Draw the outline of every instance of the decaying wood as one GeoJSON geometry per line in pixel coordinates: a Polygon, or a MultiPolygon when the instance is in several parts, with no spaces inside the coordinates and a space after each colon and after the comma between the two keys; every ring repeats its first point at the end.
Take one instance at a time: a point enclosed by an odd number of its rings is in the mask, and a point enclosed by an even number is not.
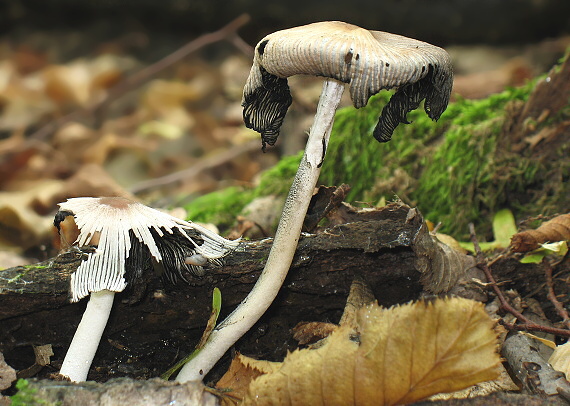
{"type": "MultiPolygon", "coordinates": [[[[361,275],[366,279],[380,303],[387,306],[417,298],[422,291],[437,292],[453,286],[465,269],[460,267],[438,272],[433,286],[434,276],[429,275],[441,250],[427,230],[420,214],[404,205],[394,204],[379,210],[353,211],[350,223],[338,224],[317,234],[304,235],[300,241],[291,270],[277,299],[268,312],[237,345],[241,352],[270,360],[280,359],[295,345],[289,330],[300,321],[339,321],[354,275],[361,275]]],[[[262,269],[271,244],[271,238],[259,241],[245,241],[236,252],[227,258],[223,266],[210,269],[205,277],[192,280],[191,284],[163,285],[160,278],[153,278],[140,301],[129,306],[129,292],[118,293],[113,311],[89,378],[102,380],[125,375],[138,378],[147,378],[160,375],[180,357],[190,352],[199,337],[210,312],[211,292],[215,286],[221,289],[223,301],[222,317],[241,301],[251,289],[262,269]]],[[[0,348],[9,360],[21,346],[52,344],[55,355],[44,373],[56,372],[83,311],[85,300],[71,305],[68,300],[69,277],[81,261],[82,253],[75,249],[39,264],[0,271],[0,348]]],[[[32,358],[27,364],[22,360],[18,370],[33,364],[32,358]]]]}
{"type": "Polygon", "coordinates": [[[516,333],[507,337],[502,346],[501,353],[506,359],[510,366],[511,370],[522,384],[527,392],[534,394],[538,394],[546,398],[555,398],[559,396],[559,390],[568,392],[570,389],[570,384],[565,378],[563,373],[554,370],[539,354],[537,350],[523,334],[516,333]]]}

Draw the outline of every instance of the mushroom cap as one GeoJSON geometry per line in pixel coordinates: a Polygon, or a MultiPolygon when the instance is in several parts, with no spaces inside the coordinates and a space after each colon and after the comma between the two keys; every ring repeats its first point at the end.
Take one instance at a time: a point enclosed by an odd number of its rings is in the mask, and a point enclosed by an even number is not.
{"type": "Polygon", "coordinates": [[[298,74],[321,76],[338,80],[349,85],[352,102],[356,108],[364,107],[371,96],[383,89],[399,88],[399,90],[384,110],[374,134],[379,141],[388,141],[395,127],[401,122],[407,123],[405,114],[418,107],[421,100],[425,99],[425,109],[430,118],[437,120],[447,107],[452,87],[453,75],[450,58],[445,50],[424,42],[385,32],[367,30],[351,24],[337,21],[315,23],[276,32],[265,37],[257,44],[249,77],[245,85],[242,102],[245,125],[261,133],[263,145],[274,144],[279,134],[279,129],[291,102],[291,97],[286,78],[298,74]]]}
{"type": "Polygon", "coordinates": [[[93,292],[104,290],[119,292],[124,290],[127,284],[125,277],[126,268],[132,268],[136,276],[152,266],[151,260],[176,268],[167,271],[178,273],[184,278],[181,272],[183,267],[200,274],[201,266],[184,264],[185,258],[192,255],[198,254],[214,262],[226,255],[238,246],[240,240],[230,241],[195,223],[184,221],[160,211],[121,197],[104,197],[100,198],[83,197],[69,199],[65,202],[59,204],[61,213],[73,215],[80,233],[75,243],[80,246],[87,246],[93,238],[98,236],[99,240],[95,252],[88,255],[71,277],[71,291],[72,301],[77,301],[93,292]]]}

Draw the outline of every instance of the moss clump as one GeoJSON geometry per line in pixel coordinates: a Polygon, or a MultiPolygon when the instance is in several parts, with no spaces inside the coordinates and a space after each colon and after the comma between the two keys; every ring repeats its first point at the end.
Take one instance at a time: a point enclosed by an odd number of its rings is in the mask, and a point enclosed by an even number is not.
{"type": "Polygon", "coordinates": [[[16,384],[18,391],[16,394],[10,397],[11,402],[11,406],[57,406],[61,404],[60,402],[55,403],[49,402],[43,399],[39,398],[36,394],[37,390],[29,385],[28,381],[24,379],[19,379],[16,384]]]}
{"type": "MultiPolygon", "coordinates": [[[[382,93],[371,98],[367,106],[358,110],[351,107],[342,109],[337,113],[326,158],[320,179],[321,183],[329,185],[348,183],[352,188],[346,199],[351,200],[376,200],[382,197],[383,193],[372,192],[378,181],[390,178],[398,168],[406,167],[408,173],[412,175],[418,172],[419,161],[425,152],[425,147],[442,135],[451,117],[460,112],[447,110],[439,122],[434,123],[419,109],[411,112],[407,118],[414,123],[408,126],[402,125],[398,126],[390,142],[386,143],[379,143],[371,135],[384,105],[388,102],[390,94],[382,93]]],[[[397,190],[388,191],[391,198],[397,190]]]]}
{"type": "Polygon", "coordinates": [[[383,198],[390,199],[397,195],[408,203],[419,207],[426,218],[443,223],[443,231],[459,236],[467,232],[467,224],[480,219],[489,224],[486,215],[491,214],[506,204],[509,191],[520,191],[533,179],[539,168],[539,164],[531,159],[497,150],[498,138],[502,133],[506,104],[514,100],[526,100],[533,87],[533,82],[522,87],[510,89],[482,100],[462,100],[452,103],[437,123],[433,123],[420,109],[409,114],[408,119],[414,124],[398,126],[390,143],[379,144],[369,136],[383,105],[387,102],[387,96],[378,96],[372,99],[367,107],[358,111],[349,108],[339,111],[331,139],[330,151],[320,181],[327,184],[349,183],[352,188],[347,200],[366,200],[375,202],[383,198]]]}
{"type": "Polygon", "coordinates": [[[426,217],[443,223],[443,231],[459,236],[465,236],[469,222],[490,224],[491,215],[509,204],[508,197],[512,192],[521,192],[535,176],[538,169],[538,163],[530,159],[505,149],[499,138],[503,134],[504,114],[506,104],[513,100],[521,100],[527,97],[531,89],[528,87],[512,89],[480,101],[461,100],[454,105],[464,112],[452,119],[441,144],[433,154],[423,157],[422,162],[424,169],[419,177],[417,190],[410,194],[426,217]]]}
{"type": "Polygon", "coordinates": [[[253,190],[241,187],[230,187],[201,196],[195,199],[185,207],[189,219],[196,222],[212,223],[219,227],[222,232],[228,229],[234,224],[237,215],[243,208],[247,204],[252,200],[254,195],[253,190]]]}
{"type": "Polygon", "coordinates": [[[261,176],[259,185],[254,192],[254,197],[271,195],[286,196],[290,188],[293,179],[296,173],[303,154],[302,150],[298,154],[282,158],[278,164],[264,172],[261,176]]]}

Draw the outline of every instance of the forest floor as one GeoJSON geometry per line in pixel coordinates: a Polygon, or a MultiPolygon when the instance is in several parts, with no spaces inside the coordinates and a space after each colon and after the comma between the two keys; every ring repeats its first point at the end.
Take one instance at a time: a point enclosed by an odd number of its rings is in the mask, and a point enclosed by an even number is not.
{"type": "MultiPolygon", "coordinates": [[[[181,207],[198,196],[233,185],[255,185],[261,172],[302,148],[320,93],[321,79],[304,77],[290,79],[294,102],[283,127],[280,145],[263,154],[258,134],[244,127],[241,108],[242,87],[250,71],[253,48],[236,35],[235,26],[212,37],[199,37],[186,44],[165,43],[160,49],[148,50],[149,34],[141,30],[98,44],[97,33],[61,32],[32,32],[17,38],[0,38],[0,270],[51,260],[63,247],[52,222],[58,203],[72,197],[113,195],[131,198],[185,217],[181,207]]],[[[158,302],[162,313],[146,319],[148,323],[134,330],[128,316],[115,316],[105,350],[110,359],[100,361],[92,379],[102,382],[124,376],[146,379],[158,376],[178,357],[178,351],[192,349],[182,341],[200,336],[200,321],[177,326],[181,316],[178,311],[165,310],[161,285],[156,281],[151,305],[148,299],[137,311],[156,315],[158,302]],[[174,332],[154,335],[163,319],[174,332]],[[129,341],[129,334],[139,334],[140,341],[129,341]],[[157,342],[169,349],[159,354],[157,342]]],[[[507,46],[448,46],[455,69],[454,98],[481,99],[547,72],[561,58],[570,45],[570,36],[525,45],[507,46]]],[[[35,363],[32,346],[54,342],[55,362],[26,375],[46,378],[57,370],[65,349],[60,334],[73,329],[82,306],[63,306],[67,295],[62,289],[52,292],[58,314],[39,307],[37,317],[15,313],[0,323],[0,345],[8,364],[21,372],[35,363]],[[32,325],[40,319],[61,319],[64,326],[59,333],[25,339],[35,329],[47,335],[49,325],[32,325]]],[[[547,296],[548,282],[540,265],[520,265],[511,254],[495,259],[495,271],[509,288],[518,289],[518,309],[531,308],[532,297],[538,298],[551,321],[559,316],[547,296]],[[529,281],[529,274],[540,280],[533,286],[529,281]]],[[[313,299],[315,308],[307,313],[325,322],[341,315],[350,285],[330,289],[334,304],[316,300],[308,286],[306,298],[291,282],[281,302],[302,300],[278,318],[287,332],[291,326],[282,320],[300,315],[305,302],[313,299]]],[[[276,360],[295,347],[295,341],[287,335],[272,335],[268,318],[249,338],[252,342],[241,347],[250,354],[276,360]],[[280,341],[272,354],[269,344],[255,355],[256,342],[267,333],[271,344],[280,341]]],[[[408,293],[383,291],[386,306],[418,298],[422,289],[418,281],[411,281],[408,293]]],[[[406,272],[413,268],[410,248],[402,246],[393,259],[387,252],[381,261],[401,261],[406,272]]],[[[172,293],[172,303],[182,303],[186,297],[199,295],[204,304],[209,300],[209,293],[189,293],[178,287],[172,293]]],[[[567,283],[568,263],[559,262],[553,276],[561,284],[567,283]]],[[[237,277],[236,283],[244,283],[236,298],[229,297],[229,304],[237,304],[250,285],[237,277]]],[[[293,279],[299,283],[305,270],[301,260],[293,279]]],[[[229,284],[221,275],[214,275],[215,282],[229,284]]],[[[194,314],[206,318],[207,308],[194,314]]],[[[352,263],[371,260],[354,257],[352,263]]],[[[374,290],[385,283],[377,279],[374,290]]],[[[344,279],[354,276],[351,267],[344,279]]],[[[315,254],[315,261],[329,261],[315,254]]],[[[346,95],[342,106],[351,104],[346,95]]]]}

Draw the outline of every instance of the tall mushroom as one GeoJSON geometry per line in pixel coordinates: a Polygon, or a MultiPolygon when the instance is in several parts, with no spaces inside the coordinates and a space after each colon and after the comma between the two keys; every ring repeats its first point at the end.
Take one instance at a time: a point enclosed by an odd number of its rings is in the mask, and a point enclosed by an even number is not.
{"type": "Polygon", "coordinates": [[[210,262],[215,262],[236,248],[240,241],[227,240],[207,229],[194,223],[183,221],[165,213],[124,198],[116,197],[90,198],[72,198],[61,204],[53,224],[58,228],[63,218],[72,215],[80,232],[76,242],[80,247],[94,243],[98,246],[81,264],[71,277],[71,301],[75,302],[90,294],[90,299],[65,357],[60,373],[73,381],[85,381],[112,307],[115,292],[121,292],[129,285],[135,286],[150,275],[154,261],[162,263],[169,279],[174,281],[178,277],[185,278],[185,273],[202,274],[202,266],[210,262]]]}
{"type": "Polygon", "coordinates": [[[425,99],[424,108],[430,118],[437,120],[447,107],[452,87],[453,75],[449,56],[443,49],[420,41],[384,32],[370,31],[341,21],[316,23],[276,32],[265,37],[256,45],[253,63],[243,94],[244,119],[246,126],[261,133],[263,150],[276,142],[283,119],[292,100],[286,78],[296,74],[305,74],[326,77],[313,124],[309,135],[304,155],[292,184],[266,265],[258,281],[246,299],[218,326],[201,352],[183,368],[177,379],[181,381],[201,379],[217,361],[261,316],[273,301],[286,276],[294,255],[306,212],[320,173],[335,115],[345,84],[349,85],[352,102],[358,108],[366,105],[370,96],[384,89],[398,88],[382,112],[372,135],[380,142],[389,141],[394,130],[399,123],[408,123],[405,116],[425,99]]]}

